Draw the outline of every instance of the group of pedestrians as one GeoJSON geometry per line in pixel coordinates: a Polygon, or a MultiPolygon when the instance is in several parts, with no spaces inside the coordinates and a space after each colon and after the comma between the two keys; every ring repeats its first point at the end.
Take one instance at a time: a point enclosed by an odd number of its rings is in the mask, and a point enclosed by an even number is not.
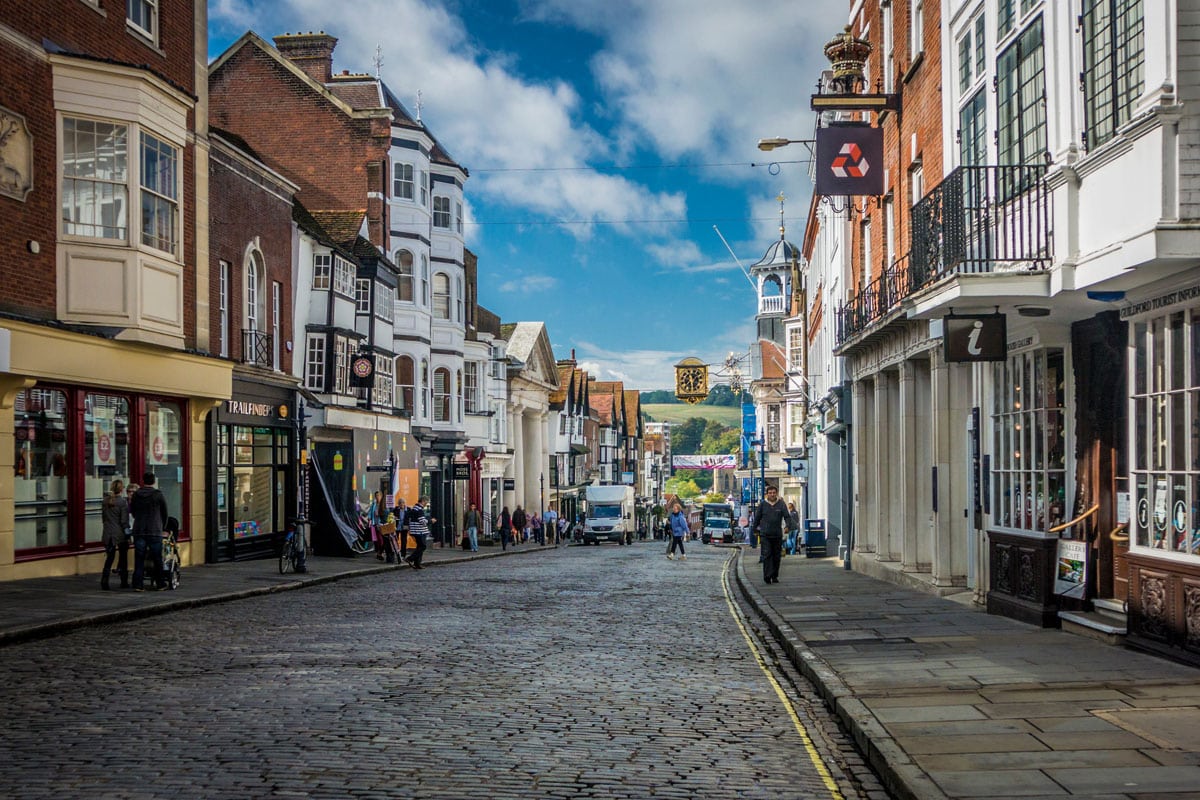
{"type": "Polygon", "coordinates": [[[374,532],[377,559],[392,563],[399,561],[410,564],[414,569],[423,569],[423,557],[427,548],[430,523],[436,523],[437,519],[429,516],[427,511],[429,496],[421,496],[416,503],[409,506],[403,498],[398,498],[395,506],[389,508],[384,492],[376,491],[366,512],[368,521],[374,532]]]}
{"type": "MultiPolygon", "coordinates": [[[[790,553],[795,553],[799,519],[794,503],[785,503],[780,499],[777,485],[770,484],[765,487],[765,499],[756,507],[749,525],[750,533],[759,543],[764,583],[771,584],[778,583],[781,560],[786,545],[790,553]]],[[[673,559],[677,550],[682,561],[686,559],[684,542],[689,535],[689,527],[680,502],[675,500],[668,518],[670,541],[666,555],[668,559],[673,559]]]]}
{"type": "Polygon", "coordinates": [[[503,551],[510,546],[532,541],[544,547],[549,540],[556,548],[560,541],[564,541],[570,527],[565,517],[560,517],[553,506],[540,515],[536,511],[527,512],[519,503],[511,513],[507,505],[503,507],[498,520],[497,532],[503,551]]]}
{"type": "Polygon", "coordinates": [[[106,555],[101,577],[101,590],[111,590],[110,578],[115,560],[121,588],[130,588],[131,584],[128,568],[128,551],[131,541],[134,549],[134,568],[132,576],[133,591],[145,591],[148,576],[151,590],[159,590],[167,586],[163,568],[163,532],[178,532],[178,523],[170,516],[164,494],[155,485],[157,476],[149,470],[143,474],[141,487],[133,483],[127,488],[121,479],[113,480],[102,504],[103,542],[106,555]]]}

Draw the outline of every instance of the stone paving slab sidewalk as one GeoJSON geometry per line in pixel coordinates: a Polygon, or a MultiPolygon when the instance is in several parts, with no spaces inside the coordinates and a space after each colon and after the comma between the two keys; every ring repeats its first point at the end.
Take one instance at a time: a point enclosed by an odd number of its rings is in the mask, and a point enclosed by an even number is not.
{"type": "Polygon", "coordinates": [[[753,550],[741,550],[735,580],[797,667],[814,683],[896,798],[1106,798],[1130,800],[1200,798],[1200,669],[1055,630],[1044,630],[843,569],[839,560],[785,557],[778,584],[765,585],[753,550]]]}
{"type": "MultiPolygon", "coordinates": [[[[345,558],[309,556],[306,573],[279,575],[277,559],[270,559],[191,566],[183,569],[178,590],[137,592],[127,589],[100,590],[98,574],[27,579],[0,583],[0,645],[56,635],[75,628],[151,616],[183,608],[206,605],[363,575],[401,569],[412,569],[406,564],[385,564],[369,554],[345,558]]],[[[555,550],[552,546],[543,547],[527,543],[504,550],[496,546],[481,547],[477,554],[455,548],[434,546],[427,548],[423,565],[430,567],[478,559],[555,550]]],[[[115,588],[119,583],[115,577],[111,583],[115,588]]]]}

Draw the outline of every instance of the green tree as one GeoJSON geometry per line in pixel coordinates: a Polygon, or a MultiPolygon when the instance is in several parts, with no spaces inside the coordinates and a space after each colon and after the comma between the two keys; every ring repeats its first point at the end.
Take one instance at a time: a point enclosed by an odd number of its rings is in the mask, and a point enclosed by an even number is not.
{"type": "Polygon", "coordinates": [[[674,494],[682,498],[687,499],[693,498],[700,495],[701,491],[694,481],[683,479],[678,474],[670,479],[665,483],[664,491],[669,494],[674,494]]]}
{"type": "Polygon", "coordinates": [[[713,482],[712,470],[700,470],[680,469],[675,471],[675,476],[685,481],[689,481],[695,484],[700,491],[706,491],[712,488],[713,482]]]}
{"type": "Polygon", "coordinates": [[[708,395],[702,403],[703,405],[720,406],[739,406],[741,402],[740,399],[740,394],[736,394],[726,385],[719,384],[712,387],[708,395]]]}
{"type": "Polygon", "coordinates": [[[688,455],[697,454],[701,452],[700,446],[708,420],[702,417],[693,417],[680,424],[671,426],[671,448],[673,454],[688,455]]]}
{"type": "Polygon", "coordinates": [[[645,391],[640,394],[640,402],[643,404],[672,404],[681,402],[676,398],[673,390],[654,390],[652,391],[645,391]]]}

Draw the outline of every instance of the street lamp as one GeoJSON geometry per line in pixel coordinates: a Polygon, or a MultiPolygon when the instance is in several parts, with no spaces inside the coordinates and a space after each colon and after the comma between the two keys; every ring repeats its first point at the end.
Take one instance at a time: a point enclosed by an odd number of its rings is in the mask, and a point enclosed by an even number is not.
{"type": "Polygon", "coordinates": [[[807,139],[795,140],[782,137],[772,137],[770,138],[763,138],[759,140],[757,145],[759,149],[765,152],[771,151],[777,148],[796,143],[803,144],[811,148],[815,140],[807,139]]]}

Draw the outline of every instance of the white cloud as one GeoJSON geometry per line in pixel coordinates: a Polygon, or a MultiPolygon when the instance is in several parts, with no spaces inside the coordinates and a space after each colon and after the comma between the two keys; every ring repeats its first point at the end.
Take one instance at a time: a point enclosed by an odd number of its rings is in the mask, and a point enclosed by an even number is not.
{"type": "Polygon", "coordinates": [[[528,276],[520,276],[502,283],[497,287],[500,292],[508,293],[517,292],[544,292],[556,289],[559,283],[558,279],[552,276],[542,275],[530,275],[528,276]]]}
{"type": "MultiPolygon", "coordinates": [[[[580,367],[599,380],[622,380],[626,388],[641,390],[674,389],[674,364],[688,356],[694,356],[711,365],[710,372],[715,380],[724,380],[722,365],[730,354],[740,356],[747,351],[747,342],[753,341],[755,324],[751,321],[718,333],[697,344],[695,351],[653,350],[649,349],[620,351],[606,348],[589,341],[577,341],[573,344],[580,367]]],[[[743,362],[740,367],[744,375],[748,373],[750,364],[743,362]]]]}

